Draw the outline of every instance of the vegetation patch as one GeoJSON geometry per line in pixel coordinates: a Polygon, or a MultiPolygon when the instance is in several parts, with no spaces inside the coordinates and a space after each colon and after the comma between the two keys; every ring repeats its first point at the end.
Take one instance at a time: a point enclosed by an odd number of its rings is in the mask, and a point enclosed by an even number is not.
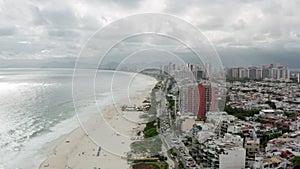
{"type": "Polygon", "coordinates": [[[275,138],[277,138],[283,135],[281,132],[277,132],[269,135],[263,135],[260,141],[261,148],[262,147],[266,148],[264,147],[266,147],[269,140],[271,140],[275,138]]]}
{"type": "Polygon", "coordinates": [[[229,114],[234,116],[242,120],[244,120],[247,118],[245,117],[250,117],[254,116],[254,115],[259,113],[260,110],[257,109],[253,110],[248,110],[233,108],[229,105],[227,105],[226,107],[225,105],[224,111],[225,111],[229,114]]]}
{"type": "Polygon", "coordinates": [[[132,168],[135,169],[168,169],[168,164],[165,162],[143,162],[139,163],[133,164],[132,168]]]}
{"type": "Polygon", "coordinates": [[[157,154],[161,151],[161,147],[162,143],[159,137],[155,137],[151,138],[148,138],[144,140],[140,141],[137,141],[132,143],[131,146],[132,151],[139,153],[147,152],[153,154],[151,155],[155,155],[157,154]]]}

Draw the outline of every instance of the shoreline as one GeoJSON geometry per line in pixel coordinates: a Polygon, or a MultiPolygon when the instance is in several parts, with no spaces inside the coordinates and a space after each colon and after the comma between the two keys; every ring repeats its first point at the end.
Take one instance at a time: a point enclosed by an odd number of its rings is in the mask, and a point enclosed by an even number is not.
{"type": "MultiPolygon", "coordinates": [[[[148,77],[152,84],[147,86],[142,90],[138,90],[133,96],[128,96],[128,100],[124,99],[112,105],[105,106],[101,112],[91,116],[84,124],[84,129],[80,126],[66,135],[63,135],[56,139],[50,142],[46,159],[40,164],[39,169],[49,169],[74,168],[97,168],[106,169],[125,168],[129,168],[130,165],[127,164],[127,159],[122,158],[130,148],[129,146],[134,140],[130,139],[136,134],[135,129],[141,127],[137,122],[133,122],[125,118],[119,109],[121,105],[126,104],[135,105],[141,105],[144,99],[149,96],[151,91],[157,82],[157,80],[151,76],[143,75],[148,77]],[[115,131],[115,134],[111,132],[106,133],[104,120],[110,124],[112,131],[115,131]],[[109,143],[106,145],[102,146],[101,141],[102,139],[104,143],[109,143]],[[116,139],[118,137],[123,137],[124,140],[116,139]],[[119,143],[119,147],[112,146],[119,143]],[[113,152],[106,151],[112,149],[113,152]],[[85,133],[86,130],[88,134],[85,133]]],[[[131,113],[132,117],[140,119],[140,118],[131,113]]],[[[140,112],[135,115],[140,116],[140,112]]]]}

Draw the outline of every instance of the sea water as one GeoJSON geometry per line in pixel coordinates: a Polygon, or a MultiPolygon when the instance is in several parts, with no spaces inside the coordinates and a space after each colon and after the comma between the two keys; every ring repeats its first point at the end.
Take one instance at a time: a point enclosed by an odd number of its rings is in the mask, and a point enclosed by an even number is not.
{"type": "Polygon", "coordinates": [[[0,165],[0,169],[30,168],[37,168],[46,157],[45,145],[80,126],[75,112],[85,112],[84,116],[87,120],[92,113],[98,113],[89,108],[96,103],[100,108],[111,103],[117,99],[121,99],[138,92],[154,81],[145,76],[131,73],[105,71],[85,70],[76,75],[77,80],[76,83],[82,83],[80,86],[82,90],[77,88],[76,99],[80,99],[80,104],[76,104],[76,111],[74,107],[74,98],[72,94],[72,85],[73,69],[0,69],[0,165]],[[86,78],[95,74],[95,93],[92,95],[84,91],[89,89],[92,84],[87,84],[86,78]]]}

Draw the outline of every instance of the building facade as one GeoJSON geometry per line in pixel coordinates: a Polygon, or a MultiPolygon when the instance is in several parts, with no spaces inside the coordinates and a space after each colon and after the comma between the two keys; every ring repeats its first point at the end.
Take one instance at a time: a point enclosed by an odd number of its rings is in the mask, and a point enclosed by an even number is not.
{"type": "Polygon", "coordinates": [[[192,114],[204,120],[206,116],[206,112],[211,111],[215,111],[216,107],[216,101],[215,96],[216,88],[211,86],[209,83],[199,83],[197,84],[190,84],[182,86],[180,90],[180,109],[182,114],[192,114]]]}
{"type": "Polygon", "coordinates": [[[288,68],[289,67],[279,65],[278,64],[276,68],[273,64],[268,65],[263,65],[260,67],[256,67],[254,66],[246,68],[245,67],[231,68],[227,68],[226,72],[227,74],[227,78],[232,79],[239,78],[244,79],[244,78],[252,80],[270,79],[273,80],[290,80],[290,72],[288,68]]]}

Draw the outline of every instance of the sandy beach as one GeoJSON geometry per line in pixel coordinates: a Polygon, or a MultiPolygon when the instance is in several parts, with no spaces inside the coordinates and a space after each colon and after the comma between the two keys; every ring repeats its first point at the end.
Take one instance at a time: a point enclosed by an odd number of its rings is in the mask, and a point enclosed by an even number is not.
{"type": "Polygon", "coordinates": [[[143,100],[148,97],[152,89],[155,85],[157,81],[153,78],[149,77],[150,80],[154,82],[152,84],[147,86],[144,90],[138,91],[135,95],[129,96],[129,99],[123,100],[113,105],[107,106],[98,114],[92,116],[88,121],[83,124],[84,128],[79,127],[67,135],[61,137],[56,142],[49,152],[45,161],[40,165],[39,169],[63,169],[65,168],[72,169],[126,169],[130,167],[125,158],[127,152],[130,151],[130,145],[133,141],[132,138],[134,138],[138,130],[143,129],[142,119],[139,118],[142,112],[131,112],[127,113],[120,110],[121,105],[127,104],[128,105],[142,105],[143,100]]]}

